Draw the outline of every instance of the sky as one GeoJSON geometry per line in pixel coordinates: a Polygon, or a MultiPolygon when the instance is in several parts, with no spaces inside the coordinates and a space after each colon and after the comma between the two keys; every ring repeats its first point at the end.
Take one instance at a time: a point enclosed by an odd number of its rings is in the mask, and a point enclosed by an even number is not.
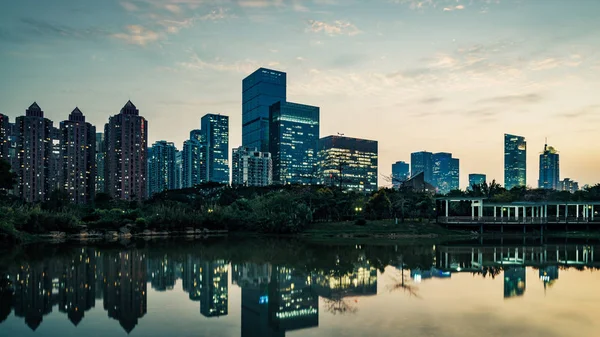
{"type": "Polygon", "coordinates": [[[129,98],[149,122],[149,141],[172,140],[180,150],[191,129],[200,128],[200,119],[206,112],[230,115],[230,149],[241,145],[241,80],[261,66],[287,72],[289,101],[321,107],[321,137],[342,132],[347,136],[379,141],[379,185],[386,185],[394,161],[410,161],[411,151],[452,152],[460,161],[460,187],[468,186],[468,173],[483,173],[503,184],[503,136],[505,132],[527,137],[527,184],[537,188],[539,158],[545,139],[560,152],[561,178],[569,177],[583,184],[600,183],[600,150],[599,146],[600,102],[600,0],[143,0],[52,0],[13,0],[4,4],[0,13],[0,111],[14,121],[34,100],[57,125],[77,106],[100,132],[110,115],[117,114],[129,98]]]}

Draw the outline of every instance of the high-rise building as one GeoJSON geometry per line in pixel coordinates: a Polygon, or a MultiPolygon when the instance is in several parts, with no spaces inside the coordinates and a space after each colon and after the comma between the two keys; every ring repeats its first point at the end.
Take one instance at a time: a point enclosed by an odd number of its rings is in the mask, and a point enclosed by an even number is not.
{"type": "Polygon", "coordinates": [[[356,191],[369,193],[377,190],[378,166],[378,141],[360,139],[341,136],[329,136],[319,139],[318,156],[319,174],[322,184],[335,185],[345,189],[356,191]]]}
{"type": "Polygon", "coordinates": [[[105,193],[105,150],[104,133],[98,132],[96,134],[96,193],[105,193]]]}
{"type": "Polygon", "coordinates": [[[504,137],[504,180],[505,188],[508,190],[518,186],[526,186],[526,141],[524,137],[520,136],[505,134],[504,137]]]}
{"type": "Polygon", "coordinates": [[[95,197],[96,179],[96,128],[85,120],[85,115],[76,107],[70,114],[67,120],[60,122],[61,165],[61,185],[72,203],[83,204],[89,203],[95,197]]]}
{"type": "Polygon", "coordinates": [[[48,198],[50,190],[50,173],[52,150],[51,134],[53,127],[53,122],[46,118],[41,108],[34,102],[26,111],[25,116],[17,117],[15,122],[16,146],[17,159],[15,171],[19,177],[18,184],[18,196],[28,202],[43,202],[48,198]]]}
{"type": "Polygon", "coordinates": [[[565,178],[564,180],[560,181],[559,182],[558,186],[558,190],[563,191],[568,191],[571,193],[573,193],[579,190],[579,184],[569,178],[565,178]]]}
{"type": "Polygon", "coordinates": [[[10,163],[9,148],[10,150],[10,137],[12,133],[12,126],[9,121],[9,117],[3,114],[0,114],[0,158],[10,163]]]}
{"type": "Polygon", "coordinates": [[[223,260],[214,260],[216,261],[205,262],[203,266],[202,287],[200,311],[203,316],[208,317],[226,316],[228,313],[228,263],[223,260]]]}
{"type": "Polygon", "coordinates": [[[146,197],[147,161],[147,148],[148,124],[145,118],[139,115],[139,111],[132,102],[128,101],[118,114],[110,117],[108,122],[105,126],[105,146],[106,150],[105,167],[105,188],[107,193],[114,198],[129,200],[140,200],[146,197]]]}
{"type": "Polygon", "coordinates": [[[181,189],[182,187],[182,166],[183,162],[182,157],[182,151],[176,151],[175,158],[175,188],[177,189],[181,189]]]}
{"type": "Polygon", "coordinates": [[[423,151],[419,152],[411,153],[411,177],[415,176],[421,172],[423,172],[425,181],[433,184],[433,170],[432,153],[430,152],[423,151]]]}
{"type": "Polygon", "coordinates": [[[403,161],[399,161],[393,164],[392,165],[392,181],[393,187],[398,188],[401,184],[403,182],[409,179],[410,177],[410,165],[407,163],[403,161]]]}
{"type": "Polygon", "coordinates": [[[205,182],[207,181],[206,143],[200,130],[192,130],[190,133],[190,139],[185,141],[183,145],[182,156],[182,188],[190,188],[205,182]]]}
{"type": "Polygon", "coordinates": [[[317,107],[294,103],[280,101],[272,105],[270,109],[270,125],[269,150],[273,159],[273,182],[280,184],[313,184],[317,182],[317,149],[319,137],[319,117],[320,109],[317,107]]]}
{"type": "Polygon", "coordinates": [[[168,190],[177,189],[177,183],[176,179],[177,175],[176,168],[176,154],[177,150],[174,143],[162,140],[154,143],[151,148],[148,149],[148,196],[151,197],[155,194],[168,190]]]}
{"type": "Polygon", "coordinates": [[[256,148],[262,152],[269,152],[269,116],[270,106],[279,101],[286,101],[286,73],[278,71],[262,68],[260,68],[242,80],[242,146],[252,148],[256,148]]]}
{"type": "Polygon", "coordinates": [[[63,174],[62,170],[63,166],[63,156],[61,140],[61,129],[56,127],[52,127],[50,132],[51,152],[50,156],[49,179],[49,185],[48,190],[50,193],[54,191],[63,189],[63,174]]]}
{"type": "Polygon", "coordinates": [[[433,184],[436,188],[439,194],[446,194],[453,190],[459,189],[459,159],[453,158],[451,153],[436,153],[432,155],[433,169],[433,184]]]}
{"type": "Polygon", "coordinates": [[[486,175],[484,174],[469,174],[468,179],[469,177],[469,184],[468,189],[472,189],[472,186],[476,185],[480,185],[486,183],[486,175]]]}
{"type": "Polygon", "coordinates": [[[559,186],[560,176],[559,154],[554,148],[545,144],[543,153],[540,154],[539,169],[539,176],[538,187],[544,189],[548,189],[557,190],[559,186]]]}
{"type": "Polygon", "coordinates": [[[207,181],[228,184],[230,179],[229,174],[229,116],[214,114],[207,114],[201,118],[201,131],[206,142],[207,181]]]}
{"type": "Polygon", "coordinates": [[[272,173],[272,163],[271,154],[267,152],[260,152],[255,149],[251,149],[241,146],[240,147],[232,150],[232,185],[253,186],[266,186],[271,185],[273,180],[272,173]]]}

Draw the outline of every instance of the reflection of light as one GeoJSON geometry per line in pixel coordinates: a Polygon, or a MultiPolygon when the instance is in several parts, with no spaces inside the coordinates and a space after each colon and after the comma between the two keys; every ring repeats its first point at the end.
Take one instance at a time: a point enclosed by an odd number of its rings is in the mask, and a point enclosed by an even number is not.
{"type": "Polygon", "coordinates": [[[413,277],[415,283],[420,283],[422,280],[422,275],[420,274],[415,274],[413,277]]]}
{"type": "Polygon", "coordinates": [[[459,268],[458,266],[457,271],[460,272],[461,270],[460,266],[459,268]]]}
{"type": "Polygon", "coordinates": [[[268,296],[261,296],[259,299],[259,304],[264,304],[268,303],[268,296]]]}

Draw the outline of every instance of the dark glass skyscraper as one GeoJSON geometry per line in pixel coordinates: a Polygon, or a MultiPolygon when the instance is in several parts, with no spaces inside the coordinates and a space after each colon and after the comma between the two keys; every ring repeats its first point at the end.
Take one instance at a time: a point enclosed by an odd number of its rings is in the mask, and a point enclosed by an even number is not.
{"type": "Polygon", "coordinates": [[[459,159],[453,158],[451,153],[436,153],[432,155],[433,169],[433,184],[436,188],[438,193],[442,194],[446,194],[453,190],[459,189],[459,159]]]}
{"type": "Polygon", "coordinates": [[[505,134],[504,137],[504,180],[505,188],[509,190],[517,186],[526,186],[526,142],[524,137],[515,135],[505,134]]]}
{"type": "Polygon", "coordinates": [[[148,149],[148,196],[151,197],[155,194],[168,190],[177,189],[176,155],[177,149],[173,143],[162,140],[154,143],[151,148],[148,149]]]}
{"type": "Polygon", "coordinates": [[[410,170],[409,172],[410,165],[407,163],[403,161],[399,161],[393,164],[392,165],[392,179],[393,187],[399,187],[401,183],[409,179],[410,177],[410,170]]]}
{"type": "Polygon", "coordinates": [[[419,152],[411,153],[411,178],[422,172],[424,173],[424,180],[429,183],[433,183],[433,178],[432,153],[430,152],[423,151],[419,152]]]}
{"type": "Polygon", "coordinates": [[[190,139],[185,141],[183,145],[182,158],[182,188],[189,188],[197,185],[206,182],[207,170],[206,155],[206,142],[202,134],[201,130],[192,130],[190,133],[190,139]]]}
{"type": "Polygon", "coordinates": [[[319,107],[287,102],[277,102],[270,107],[270,135],[269,144],[273,162],[273,182],[281,184],[313,184],[317,182],[317,148],[319,137],[319,107]]]}
{"type": "Polygon", "coordinates": [[[469,174],[469,184],[468,189],[472,189],[472,186],[475,185],[480,185],[484,183],[486,183],[486,175],[484,174],[469,174]]]}
{"type": "Polygon", "coordinates": [[[539,179],[538,184],[539,188],[557,190],[559,186],[560,178],[560,174],[559,155],[557,151],[552,147],[546,144],[544,147],[544,151],[540,154],[539,171],[539,179]]]}
{"type": "Polygon", "coordinates": [[[278,71],[262,68],[261,67],[242,81],[242,146],[251,148],[255,148],[262,152],[269,152],[269,110],[270,106],[279,101],[286,101],[286,73],[278,71]]]}
{"type": "Polygon", "coordinates": [[[201,131],[206,142],[207,166],[207,181],[225,184],[229,184],[229,117],[217,114],[207,114],[201,118],[201,131]]]}

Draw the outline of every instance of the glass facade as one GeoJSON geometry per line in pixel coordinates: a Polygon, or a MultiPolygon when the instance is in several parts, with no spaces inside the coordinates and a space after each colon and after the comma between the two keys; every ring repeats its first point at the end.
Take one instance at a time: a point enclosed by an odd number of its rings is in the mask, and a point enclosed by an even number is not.
{"type": "Polygon", "coordinates": [[[554,148],[545,144],[543,153],[540,154],[539,171],[539,176],[538,187],[544,189],[548,189],[557,190],[559,186],[560,176],[559,154],[554,148]]]}
{"type": "Polygon", "coordinates": [[[206,143],[207,181],[225,184],[229,184],[229,117],[217,114],[207,114],[201,118],[201,131],[206,143]]]}
{"type": "Polygon", "coordinates": [[[505,188],[509,190],[518,186],[526,186],[526,141],[524,137],[508,134],[504,134],[504,180],[505,188]]]}
{"type": "Polygon", "coordinates": [[[317,157],[317,148],[319,137],[319,107],[287,102],[277,102],[270,107],[270,147],[269,151],[272,155],[273,165],[273,182],[283,184],[315,184],[318,180],[317,157]]]}
{"type": "Polygon", "coordinates": [[[397,188],[399,187],[401,183],[409,179],[410,177],[410,170],[409,172],[410,165],[407,163],[403,161],[399,161],[393,164],[392,165],[392,182],[394,187],[397,188]]]}
{"type": "Polygon", "coordinates": [[[468,189],[471,189],[473,185],[480,185],[486,183],[486,175],[484,174],[469,174],[469,184],[468,189]]]}
{"type": "Polygon", "coordinates": [[[286,73],[278,71],[262,68],[261,67],[242,81],[242,146],[252,148],[256,148],[262,152],[269,152],[269,110],[270,106],[279,101],[286,101],[286,73]]]}
{"type": "Polygon", "coordinates": [[[360,139],[340,136],[329,136],[319,140],[319,147],[318,158],[319,174],[322,184],[339,186],[343,189],[369,193],[377,190],[378,166],[378,141],[360,139]]]}
{"type": "Polygon", "coordinates": [[[183,145],[182,156],[182,175],[181,188],[190,188],[207,181],[207,166],[206,159],[207,155],[206,150],[206,144],[200,130],[192,130],[190,133],[190,139],[185,141],[183,145]]]}
{"type": "Polygon", "coordinates": [[[151,197],[155,194],[168,190],[177,189],[176,155],[177,149],[173,143],[162,140],[154,143],[151,148],[148,149],[148,196],[151,197]]]}
{"type": "Polygon", "coordinates": [[[432,155],[433,169],[433,184],[436,188],[438,194],[446,194],[453,190],[459,189],[459,159],[453,158],[451,153],[436,153],[432,155]]]}
{"type": "Polygon", "coordinates": [[[424,173],[424,180],[429,183],[433,183],[433,178],[432,153],[430,152],[423,151],[419,152],[411,153],[411,164],[412,168],[411,173],[411,178],[422,172],[424,173]]]}

